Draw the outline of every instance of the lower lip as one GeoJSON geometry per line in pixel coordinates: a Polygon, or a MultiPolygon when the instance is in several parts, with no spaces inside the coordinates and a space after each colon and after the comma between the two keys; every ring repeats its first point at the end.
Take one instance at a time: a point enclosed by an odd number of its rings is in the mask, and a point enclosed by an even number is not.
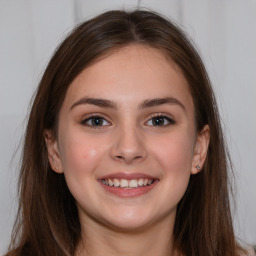
{"type": "Polygon", "coordinates": [[[143,186],[136,188],[129,189],[117,187],[112,186],[108,186],[104,184],[100,181],[99,181],[101,185],[102,185],[104,189],[113,194],[114,194],[119,197],[124,198],[135,197],[143,195],[147,193],[153,189],[159,181],[157,180],[155,180],[152,184],[147,186],[143,186]]]}

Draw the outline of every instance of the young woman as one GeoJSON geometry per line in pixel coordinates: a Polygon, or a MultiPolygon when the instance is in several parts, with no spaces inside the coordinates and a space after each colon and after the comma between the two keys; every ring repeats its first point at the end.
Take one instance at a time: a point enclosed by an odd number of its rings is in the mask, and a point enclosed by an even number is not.
{"type": "Polygon", "coordinates": [[[109,11],[80,25],[68,36],[55,52],[43,76],[36,93],[27,126],[20,177],[20,208],[8,256],[17,255],[106,256],[112,255],[202,256],[225,256],[244,255],[245,251],[236,242],[232,225],[229,201],[228,174],[229,160],[225,146],[215,99],[205,68],[197,52],[180,29],[159,15],[148,11],[109,11]]]}

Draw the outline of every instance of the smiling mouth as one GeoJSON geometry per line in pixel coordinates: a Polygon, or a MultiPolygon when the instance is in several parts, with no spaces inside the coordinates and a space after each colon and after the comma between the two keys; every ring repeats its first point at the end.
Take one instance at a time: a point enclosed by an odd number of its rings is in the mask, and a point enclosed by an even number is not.
{"type": "Polygon", "coordinates": [[[109,187],[113,187],[125,189],[135,189],[141,187],[146,187],[151,185],[157,180],[144,178],[136,179],[127,180],[129,179],[121,179],[115,178],[113,179],[101,179],[102,184],[103,184],[109,187]]]}

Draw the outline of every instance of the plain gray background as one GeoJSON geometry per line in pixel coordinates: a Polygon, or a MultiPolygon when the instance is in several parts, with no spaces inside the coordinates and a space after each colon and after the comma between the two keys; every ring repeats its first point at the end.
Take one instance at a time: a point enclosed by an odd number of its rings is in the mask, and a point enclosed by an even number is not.
{"type": "Polygon", "coordinates": [[[99,13],[106,10],[121,8],[133,8],[139,5],[151,8],[175,20],[189,35],[193,39],[203,58],[208,70],[217,96],[226,136],[236,170],[236,185],[237,209],[234,213],[236,235],[244,241],[251,243],[256,243],[256,126],[256,0],[149,0],[139,1],[131,0],[127,1],[121,0],[75,0],[0,0],[0,255],[6,250],[9,240],[17,206],[16,191],[19,157],[20,149],[13,158],[13,155],[22,138],[27,110],[30,100],[51,55],[57,45],[71,29],[74,25],[99,13]]]}

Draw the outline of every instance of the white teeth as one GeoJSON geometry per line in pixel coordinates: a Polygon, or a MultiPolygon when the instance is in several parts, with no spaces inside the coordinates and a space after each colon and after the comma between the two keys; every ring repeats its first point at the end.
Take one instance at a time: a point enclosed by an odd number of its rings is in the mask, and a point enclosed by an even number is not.
{"type": "Polygon", "coordinates": [[[148,182],[148,185],[150,185],[154,182],[153,181],[151,178],[148,182]]]}
{"type": "Polygon", "coordinates": [[[139,186],[143,186],[144,184],[144,182],[142,178],[140,180],[139,178],[138,184],[139,186]]]}
{"type": "Polygon", "coordinates": [[[123,187],[128,187],[129,183],[128,185],[128,180],[122,179],[121,178],[120,187],[125,188],[123,187]]]}
{"type": "Polygon", "coordinates": [[[154,181],[153,179],[145,179],[141,178],[137,180],[137,179],[128,180],[126,179],[119,179],[115,178],[113,179],[102,179],[101,181],[104,185],[118,187],[131,189],[133,188],[137,188],[139,187],[151,185],[154,181]]]}
{"type": "Polygon", "coordinates": [[[136,188],[134,187],[138,187],[138,183],[137,180],[133,179],[134,180],[130,180],[129,185],[129,187],[136,188]]]}
{"type": "Polygon", "coordinates": [[[117,179],[114,179],[114,185],[115,187],[119,187],[120,183],[117,179]]]}

